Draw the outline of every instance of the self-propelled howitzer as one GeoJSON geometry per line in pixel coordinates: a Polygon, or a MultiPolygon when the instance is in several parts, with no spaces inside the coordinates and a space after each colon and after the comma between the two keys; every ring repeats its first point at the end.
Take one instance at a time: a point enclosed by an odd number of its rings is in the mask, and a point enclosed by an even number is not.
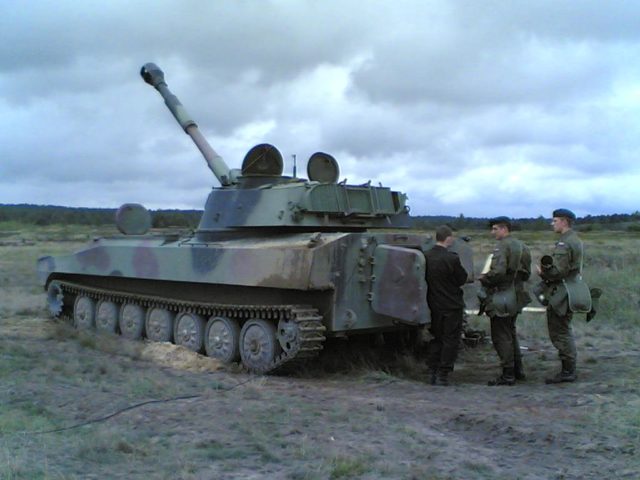
{"type": "MultiPolygon", "coordinates": [[[[290,362],[317,356],[328,336],[347,336],[370,333],[417,331],[429,321],[426,293],[424,251],[433,244],[429,235],[410,232],[406,195],[382,186],[350,185],[339,181],[339,166],[333,157],[321,151],[312,155],[307,166],[308,180],[283,175],[283,158],[276,148],[267,144],[256,145],[246,155],[239,170],[230,169],[224,160],[212,149],[178,99],[169,90],[161,70],[150,62],[142,67],[141,76],[161,94],[174,117],[198,147],[221,186],[211,190],[197,230],[186,236],[146,233],[151,223],[149,214],[141,205],[125,204],[117,212],[116,221],[122,236],[96,239],[87,248],[68,256],[39,258],[38,273],[46,291],[51,315],[70,318],[78,328],[119,334],[134,339],[145,337],[153,341],[170,341],[229,363],[240,360],[251,371],[264,374],[290,362]]],[[[462,255],[471,271],[469,254],[462,255]]]]}

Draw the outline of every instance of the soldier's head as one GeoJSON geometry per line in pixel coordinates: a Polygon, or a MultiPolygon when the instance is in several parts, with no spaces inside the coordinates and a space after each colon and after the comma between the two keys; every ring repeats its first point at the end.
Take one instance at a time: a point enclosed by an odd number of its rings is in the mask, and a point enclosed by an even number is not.
{"type": "Polygon", "coordinates": [[[452,229],[448,225],[443,225],[436,228],[435,233],[436,238],[436,242],[440,245],[448,248],[452,244],[454,240],[453,233],[452,229]]]}
{"type": "Polygon", "coordinates": [[[509,218],[505,216],[501,216],[494,218],[489,221],[489,228],[491,229],[491,233],[495,239],[500,240],[506,237],[510,234],[511,228],[511,222],[509,218]]]}
{"type": "Polygon", "coordinates": [[[553,214],[552,225],[554,232],[559,233],[563,233],[572,228],[573,223],[576,218],[575,214],[570,210],[561,208],[554,210],[553,214]]]}

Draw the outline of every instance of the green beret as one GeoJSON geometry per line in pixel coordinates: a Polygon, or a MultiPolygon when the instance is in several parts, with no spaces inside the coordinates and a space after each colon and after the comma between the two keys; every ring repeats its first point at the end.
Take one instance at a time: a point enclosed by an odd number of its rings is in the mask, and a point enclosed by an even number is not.
{"type": "Polygon", "coordinates": [[[511,222],[509,218],[505,216],[499,216],[489,220],[489,228],[490,228],[497,224],[506,225],[509,230],[511,230],[511,222]]]}
{"type": "Polygon", "coordinates": [[[562,217],[574,220],[576,219],[576,215],[570,210],[562,208],[553,211],[553,217],[562,217]]]}

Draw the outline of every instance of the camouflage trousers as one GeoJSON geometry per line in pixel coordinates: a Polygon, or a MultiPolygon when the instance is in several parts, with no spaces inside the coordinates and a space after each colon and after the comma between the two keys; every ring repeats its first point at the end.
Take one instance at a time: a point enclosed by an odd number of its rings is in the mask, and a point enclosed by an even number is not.
{"type": "Polygon", "coordinates": [[[516,330],[516,322],[517,316],[501,317],[494,316],[490,318],[491,332],[491,340],[500,360],[500,364],[503,369],[508,368],[515,368],[516,371],[522,371],[522,358],[516,330]]]}
{"type": "Polygon", "coordinates": [[[449,372],[453,370],[458,351],[462,331],[463,315],[463,309],[455,310],[438,311],[432,310],[432,319],[429,331],[434,337],[429,343],[428,365],[430,370],[434,371],[449,372]]]}
{"type": "Polygon", "coordinates": [[[571,326],[572,314],[570,312],[563,316],[561,316],[554,312],[552,308],[547,308],[547,321],[549,337],[554,347],[558,350],[560,359],[563,361],[571,362],[575,365],[577,353],[571,326]]]}

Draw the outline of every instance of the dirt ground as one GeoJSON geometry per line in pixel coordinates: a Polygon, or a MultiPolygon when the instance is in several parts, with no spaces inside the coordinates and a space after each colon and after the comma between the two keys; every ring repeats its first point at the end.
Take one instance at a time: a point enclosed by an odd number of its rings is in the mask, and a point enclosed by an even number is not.
{"type": "MultiPolygon", "coordinates": [[[[450,387],[428,386],[424,364],[411,357],[399,356],[382,362],[366,354],[354,356],[351,347],[333,343],[316,363],[289,376],[253,376],[173,345],[133,342],[78,333],[66,324],[48,319],[38,287],[29,269],[45,244],[0,248],[0,333],[0,478],[307,479],[323,478],[508,479],[563,479],[640,478],[640,355],[638,331],[620,332],[604,325],[575,322],[579,358],[578,383],[547,386],[543,379],[558,368],[555,351],[545,336],[544,319],[538,314],[526,314],[519,322],[528,379],[513,387],[487,387],[486,382],[497,374],[497,360],[490,343],[462,350],[450,387]]],[[[479,319],[473,322],[488,329],[487,322],[479,319]]]]}

